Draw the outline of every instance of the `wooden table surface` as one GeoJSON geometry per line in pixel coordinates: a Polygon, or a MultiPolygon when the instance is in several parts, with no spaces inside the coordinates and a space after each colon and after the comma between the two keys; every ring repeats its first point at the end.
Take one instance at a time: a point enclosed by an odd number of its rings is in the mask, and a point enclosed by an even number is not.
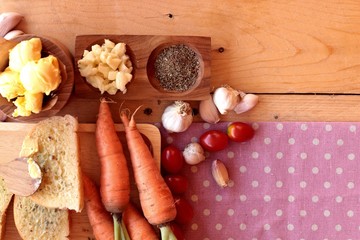
{"type": "MultiPolygon", "coordinates": [[[[212,1],[205,0],[191,1],[167,1],[161,0],[151,1],[69,0],[56,1],[34,0],[1,0],[0,12],[15,11],[26,16],[17,28],[25,32],[49,36],[60,40],[74,55],[75,35],[89,34],[174,35],[211,36],[211,84],[212,88],[225,84],[249,93],[259,94],[260,101],[256,108],[249,112],[241,115],[230,114],[221,118],[225,121],[241,120],[246,121],[360,121],[360,115],[360,36],[360,2],[356,0],[341,1],[289,0],[246,1],[236,0],[212,1]]],[[[66,106],[59,114],[70,113],[78,116],[81,122],[95,122],[98,105],[96,101],[86,99],[73,95],[66,106]]],[[[138,122],[158,122],[164,108],[169,102],[152,99],[146,102],[140,101],[127,101],[128,107],[133,108],[141,104],[154,110],[151,115],[138,114],[138,122]]],[[[195,108],[198,102],[190,102],[195,108]]]]}

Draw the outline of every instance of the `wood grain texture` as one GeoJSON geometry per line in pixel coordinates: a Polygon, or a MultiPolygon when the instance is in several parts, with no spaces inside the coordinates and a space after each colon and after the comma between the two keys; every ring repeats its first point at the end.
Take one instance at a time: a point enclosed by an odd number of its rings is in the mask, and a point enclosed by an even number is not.
{"type": "MultiPolygon", "coordinates": [[[[32,178],[29,172],[29,167],[28,158],[16,158],[16,159],[0,165],[0,176],[3,178],[8,190],[12,193],[16,195],[25,196],[29,196],[36,192],[40,185],[41,181],[41,177],[32,178]]],[[[40,169],[36,163],[34,163],[38,169],[40,169]]]]}
{"type": "MultiPolygon", "coordinates": [[[[339,1],[328,0],[320,2],[312,0],[299,0],[287,1],[283,0],[255,1],[242,0],[214,1],[192,1],[188,0],[176,2],[164,0],[156,1],[113,1],[105,0],[100,2],[95,0],[33,1],[20,0],[15,2],[10,0],[2,0],[0,11],[15,10],[25,15],[25,20],[17,27],[26,32],[50,35],[60,40],[74,53],[76,36],[86,34],[113,34],[184,35],[210,36],[212,40],[211,63],[211,86],[215,87],[225,83],[249,93],[268,94],[265,98],[271,102],[270,109],[264,109],[264,102],[252,112],[265,111],[245,118],[257,120],[271,120],[274,108],[280,108],[284,120],[326,121],[359,119],[353,104],[357,105],[357,94],[360,94],[360,60],[359,49],[360,4],[357,0],[339,1]],[[332,107],[335,100],[332,96],[339,95],[336,99],[336,107],[332,107]],[[317,108],[324,109],[321,113],[312,110],[317,108]],[[293,108],[301,109],[301,113],[294,112],[293,108]],[[340,119],[345,112],[352,112],[353,115],[346,114],[340,119]],[[292,94],[314,94],[296,96],[292,94]],[[292,101],[297,97],[302,101],[292,101]],[[315,94],[327,94],[319,96],[315,94]]],[[[225,116],[224,119],[232,120],[233,116],[225,116]]],[[[74,106],[78,106],[76,102],[71,102],[74,106]]]]}
{"type": "MultiPolygon", "coordinates": [[[[267,122],[308,121],[328,121],[339,122],[344,121],[351,122],[360,121],[360,95],[322,95],[310,94],[312,95],[287,94],[283,95],[277,94],[259,94],[259,102],[256,107],[248,112],[239,115],[232,113],[221,116],[221,121],[236,121],[259,122],[263,121],[267,122]]],[[[161,116],[164,110],[170,103],[167,101],[125,101],[123,107],[133,110],[142,105],[135,118],[137,122],[146,123],[161,122],[161,116]]],[[[66,105],[63,110],[58,113],[64,116],[67,112],[79,118],[79,121],[91,123],[95,121],[98,108],[99,100],[79,99],[75,98],[70,100],[71,104],[66,105]]],[[[194,122],[202,122],[198,112],[199,101],[189,101],[195,113],[194,122]]],[[[110,105],[114,117],[114,121],[120,123],[119,112],[120,103],[110,105]]]]}
{"type": "MultiPolygon", "coordinates": [[[[125,43],[127,47],[126,53],[130,58],[133,68],[132,74],[134,78],[126,85],[127,91],[125,95],[119,91],[114,95],[105,94],[103,95],[110,97],[114,100],[141,100],[156,99],[179,100],[201,100],[206,98],[210,92],[211,62],[211,40],[209,37],[187,36],[173,36],[133,35],[84,35],[76,37],[75,54],[75,66],[77,66],[77,62],[81,59],[85,50],[91,51],[91,47],[95,44],[102,45],[105,39],[108,39],[115,43],[125,43]],[[176,44],[185,44],[193,49],[198,56],[200,64],[199,76],[193,86],[188,90],[184,92],[166,91],[159,86],[159,81],[150,73],[155,71],[154,63],[159,52],[164,48],[176,44]]],[[[77,72],[75,92],[79,97],[86,98],[101,98],[100,90],[96,89],[86,82],[85,78],[81,77],[77,72]]]]}
{"type": "MultiPolygon", "coordinates": [[[[78,132],[80,143],[80,147],[81,165],[82,171],[99,184],[100,172],[100,163],[97,155],[95,141],[95,124],[80,124],[78,132]]],[[[5,162],[11,160],[19,154],[23,139],[34,124],[28,123],[0,123],[0,151],[2,155],[0,162],[5,162]],[[7,144],[11,141],[11,145],[7,144]]],[[[93,239],[92,230],[85,211],[84,210],[80,213],[76,213],[70,210],[70,239],[93,239]]],[[[155,161],[158,161],[160,171],[160,132],[156,126],[148,124],[138,124],[139,131],[142,133],[148,145],[153,153],[155,161]]],[[[12,208],[12,203],[7,212],[5,239],[20,239],[15,226],[14,223],[12,208]]],[[[123,131],[124,129],[122,124],[116,124],[116,129],[119,133],[119,137],[124,147],[124,151],[128,161],[128,166],[131,165],[127,148],[125,135],[123,131]]],[[[131,196],[132,200],[138,203],[138,196],[134,180],[133,179],[131,187],[132,189],[131,196]]],[[[130,167],[130,177],[133,178],[130,167]]]]}

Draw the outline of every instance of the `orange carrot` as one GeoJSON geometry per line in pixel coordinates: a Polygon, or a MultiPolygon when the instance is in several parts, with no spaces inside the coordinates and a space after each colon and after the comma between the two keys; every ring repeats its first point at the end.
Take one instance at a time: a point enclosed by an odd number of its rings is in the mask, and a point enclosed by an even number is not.
{"type": "Polygon", "coordinates": [[[85,206],[89,221],[92,227],[95,238],[99,240],[103,239],[105,240],[114,239],[114,233],[113,220],[109,212],[107,212],[101,200],[100,196],[99,191],[94,182],[87,176],[83,173],[83,181],[85,201],[85,206]]]}
{"type": "Polygon", "coordinates": [[[130,202],[123,213],[123,220],[126,227],[131,240],[158,240],[159,238],[156,233],[154,229],[144,217],[132,203],[130,202]]]}
{"type": "Polygon", "coordinates": [[[112,213],[122,213],[130,199],[130,185],[129,174],[127,166],[127,162],[124,154],[122,145],[116,131],[109,106],[105,100],[102,100],[100,104],[97,122],[96,125],[96,143],[101,165],[100,186],[100,192],[103,204],[107,210],[112,213]]]}
{"type": "Polygon", "coordinates": [[[144,215],[150,224],[155,225],[161,225],[171,221],[176,217],[176,210],[173,197],[161,174],[158,166],[143,138],[137,128],[134,118],[134,114],[132,115],[130,121],[125,111],[121,111],[120,117],[124,125],[128,147],[132,164],[136,185],[138,189],[141,206],[144,215]]]}

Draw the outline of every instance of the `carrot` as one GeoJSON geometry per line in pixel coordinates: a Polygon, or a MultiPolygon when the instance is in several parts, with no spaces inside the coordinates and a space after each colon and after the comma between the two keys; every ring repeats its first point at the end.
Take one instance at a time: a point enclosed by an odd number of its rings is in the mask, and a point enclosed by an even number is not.
{"type": "Polygon", "coordinates": [[[114,234],[113,220],[109,212],[107,212],[101,200],[99,191],[94,182],[87,176],[83,173],[83,181],[85,202],[85,206],[89,221],[92,227],[94,236],[98,240],[105,240],[114,239],[113,232],[114,234]]]}
{"type": "Polygon", "coordinates": [[[132,203],[130,202],[123,213],[123,220],[128,232],[131,239],[132,240],[158,240],[159,238],[156,233],[154,229],[144,217],[132,203]]]}
{"type": "Polygon", "coordinates": [[[176,210],[173,197],[160,172],[159,168],[143,138],[137,128],[134,118],[134,113],[129,120],[126,111],[122,110],[120,114],[120,117],[124,125],[128,147],[137,188],[138,188],[141,207],[144,215],[150,224],[155,225],[161,225],[172,221],[176,215],[176,210]]]}
{"type": "Polygon", "coordinates": [[[130,186],[129,173],[125,156],[123,152],[123,148],[115,128],[110,109],[106,101],[102,100],[100,104],[97,122],[96,123],[96,144],[101,166],[100,183],[100,192],[103,204],[107,210],[112,213],[122,213],[129,201],[130,197],[130,186]]]}

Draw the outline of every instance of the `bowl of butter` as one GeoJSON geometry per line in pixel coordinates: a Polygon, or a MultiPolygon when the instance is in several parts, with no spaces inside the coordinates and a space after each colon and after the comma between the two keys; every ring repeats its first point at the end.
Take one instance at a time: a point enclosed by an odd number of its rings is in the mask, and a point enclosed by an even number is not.
{"type": "Polygon", "coordinates": [[[56,40],[48,37],[29,34],[25,34],[13,39],[12,47],[8,49],[7,63],[0,70],[0,110],[10,118],[16,121],[37,121],[57,114],[63,107],[70,97],[74,82],[74,69],[71,55],[66,47],[56,40]]]}

